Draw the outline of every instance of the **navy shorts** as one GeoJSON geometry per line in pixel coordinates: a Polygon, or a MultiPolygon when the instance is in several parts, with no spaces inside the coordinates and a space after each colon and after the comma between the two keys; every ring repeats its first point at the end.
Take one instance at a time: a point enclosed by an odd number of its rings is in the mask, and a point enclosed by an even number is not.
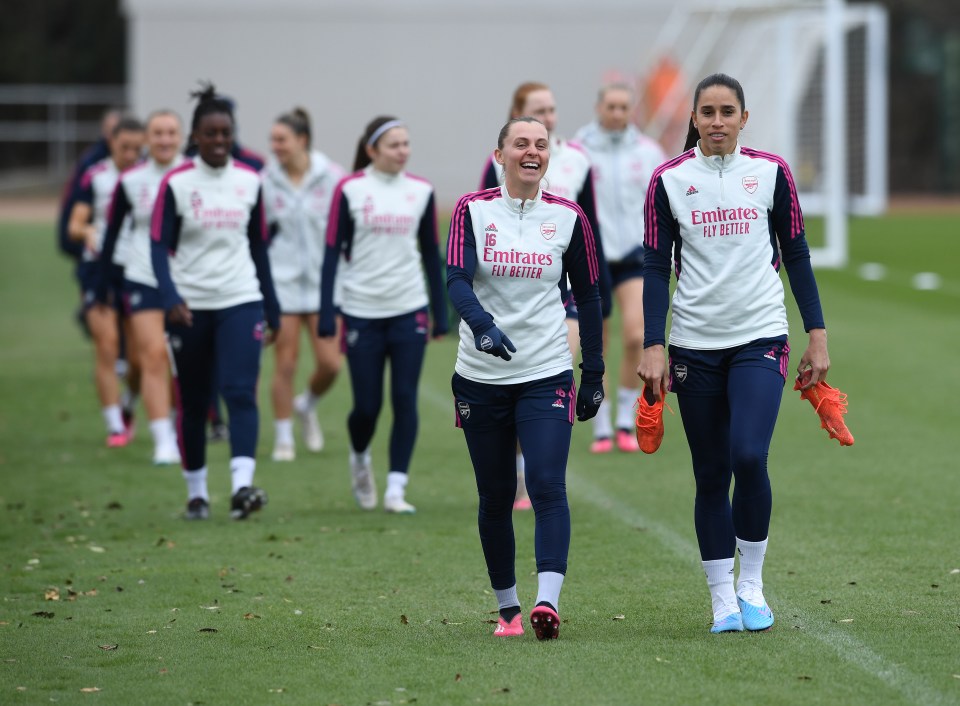
{"type": "Polygon", "coordinates": [[[124,312],[128,316],[141,311],[154,310],[163,310],[162,299],[158,288],[129,280],[124,280],[123,300],[124,312]]]}
{"type": "Polygon", "coordinates": [[[670,375],[669,390],[674,393],[705,397],[726,395],[728,371],[735,367],[761,367],[777,372],[786,381],[790,349],[785,335],[780,337],[758,339],[737,347],[715,350],[699,350],[670,345],[668,366],[670,375]]]}
{"type": "MultiPolygon", "coordinates": [[[[85,261],[78,264],[76,272],[80,284],[84,311],[96,304],[96,289],[99,283],[100,271],[100,263],[96,261],[85,261]]],[[[112,263],[108,266],[107,303],[115,308],[119,313],[121,309],[124,287],[123,267],[112,263]]]]}
{"type": "Polygon", "coordinates": [[[358,353],[380,352],[385,350],[391,345],[417,342],[427,344],[429,329],[429,320],[427,309],[425,308],[416,311],[387,318],[375,319],[362,318],[343,314],[342,349],[345,354],[358,353]]]}
{"type": "Polygon", "coordinates": [[[608,266],[611,277],[611,286],[614,290],[621,284],[630,279],[643,278],[644,252],[643,246],[640,246],[629,252],[623,259],[615,262],[609,261],[608,266]]]}
{"type": "Polygon", "coordinates": [[[573,424],[576,402],[576,391],[572,370],[548,377],[521,383],[497,384],[473,381],[454,373],[452,380],[452,388],[455,400],[456,426],[479,431],[508,427],[524,421],[547,419],[556,419],[573,424]]]}

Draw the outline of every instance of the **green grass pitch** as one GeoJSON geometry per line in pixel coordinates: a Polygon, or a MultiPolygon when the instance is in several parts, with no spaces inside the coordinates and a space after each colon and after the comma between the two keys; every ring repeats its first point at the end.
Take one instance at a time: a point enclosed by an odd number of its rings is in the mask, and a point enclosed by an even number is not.
{"type": "MultiPolygon", "coordinates": [[[[108,451],[93,391],[91,351],[71,319],[77,297],[67,263],[54,254],[50,225],[0,225],[0,331],[0,704],[505,704],[960,704],[960,502],[958,421],[960,320],[960,218],[932,215],[852,220],[850,267],[817,273],[830,334],[831,382],[849,394],[854,447],[844,449],[827,437],[810,407],[787,387],[770,459],[775,506],[764,580],[777,623],[769,633],[711,635],[709,600],[698,558],[692,520],[693,484],[679,417],[666,415],[666,438],[657,455],[589,455],[590,425],[576,425],[568,472],[573,534],[559,641],[539,644],[531,633],[506,642],[492,637],[494,609],[476,530],[476,491],[462,434],[455,429],[449,384],[455,353],[454,338],[430,345],[420,396],[421,423],[408,497],[419,509],[412,518],[358,511],[349,492],[345,417],[351,401],[346,374],[319,407],[327,448],[316,456],[300,447],[295,463],[273,464],[269,382],[273,352],[264,353],[258,481],[271,495],[265,511],[243,523],[228,520],[229,484],[226,447],[210,445],[212,520],[189,524],[179,519],[186,496],[179,469],[151,467],[148,429],[128,448],[108,451]],[[917,292],[909,282],[921,270],[940,274],[940,289],[917,292]],[[886,279],[864,282],[856,270],[865,261],[886,265],[886,279]]],[[[519,590],[526,612],[536,596],[532,513],[517,514],[519,590]]],[[[390,411],[386,407],[372,448],[382,492],[390,411]]],[[[794,368],[805,339],[790,296],[794,368]]]]}

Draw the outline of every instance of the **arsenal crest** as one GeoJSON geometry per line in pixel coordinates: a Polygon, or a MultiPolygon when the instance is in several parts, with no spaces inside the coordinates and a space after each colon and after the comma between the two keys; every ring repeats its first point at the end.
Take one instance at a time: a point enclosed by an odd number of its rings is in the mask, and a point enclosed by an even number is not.
{"type": "Polygon", "coordinates": [[[684,364],[675,364],[674,367],[674,375],[680,383],[684,382],[687,376],[687,366],[684,364]]]}
{"type": "Polygon", "coordinates": [[[458,401],[457,404],[459,414],[464,418],[469,418],[471,410],[468,402],[458,401]]]}
{"type": "Polygon", "coordinates": [[[758,178],[755,176],[745,176],[742,180],[743,187],[748,193],[753,194],[757,190],[758,186],[758,178]]]}
{"type": "Polygon", "coordinates": [[[556,223],[542,223],[540,226],[540,230],[541,234],[546,240],[550,240],[555,236],[557,229],[556,223]]]}

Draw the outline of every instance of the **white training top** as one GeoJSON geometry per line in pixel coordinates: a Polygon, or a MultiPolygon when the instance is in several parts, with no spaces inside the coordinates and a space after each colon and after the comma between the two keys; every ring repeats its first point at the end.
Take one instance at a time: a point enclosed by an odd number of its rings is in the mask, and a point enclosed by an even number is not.
{"type": "Polygon", "coordinates": [[[273,235],[269,249],[269,257],[275,290],[283,313],[311,313],[319,311],[319,287],[328,217],[334,189],[345,173],[343,168],[318,151],[312,150],[309,157],[309,168],[298,185],[294,185],[276,159],[271,159],[262,173],[264,206],[268,227],[273,235]]]}
{"type": "Polygon", "coordinates": [[[644,227],[644,202],[651,177],[655,169],[666,160],[666,154],[656,141],[644,135],[632,125],[622,132],[609,132],[594,122],[578,130],[575,137],[588,153],[593,167],[595,197],[602,244],[606,259],[609,263],[619,262],[643,245],[644,227]]]}
{"type": "MultiPolygon", "coordinates": [[[[190,159],[164,177],[154,212],[151,233],[153,240],[160,240],[167,219],[180,219],[179,234],[169,261],[172,280],[180,296],[191,310],[217,310],[263,299],[257,274],[250,251],[250,223],[252,211],[261,219],[260,198],[260,176],[252,168],[230,158],[224,167],[214,169],[198,156],[190,159]]],[[[265,223],[258,226],[265,230],[265,223]]]]}
{"type": "Polygon", "coordinates": [[[404,172],[394,175],[377,171],[372,165],[341,180],[334,194],[327,230],[327,248],[337,248],[345,242],[346,246],[342,259],[325,262],[324,277],[332,268],[341,298],[339,304],[342,313],[361,318],[386,318],[412,312],[427,306],[428,298],[420,248],[421,228],[429,226],[432,247],[436,247],[435,217],[432,185],[427,181],[404,172]]]}
{"type": "Polygon", "coordinates": [[[761,338],[780,336],[788,333],[783,284],[778,273],[781,257],[777,237],[784,243],[803,238],[803,221],[792,175],[781,157],[738,146],[730,156],[705,156],[697,146],[658,168],[648,201],[647,246],[674,258],[678,284],[673,298],[669,343],[686,348],[715,350],[733,347],[761,338]]]}
{"type": "MultiPolygon", "coordinates": [[[[78,202],[86,203],[91,207],[93,224],[96,229],[97,237],[94,251],[84,248],[82,259],[86,262],[96,261],[99,257],[107,224],[108,213],[113,194],[121,173],[116,166],[112,158],[108,156],[88,168],[81,178],[78,202]]],[[[112,259],[114,263],[122,266],[125,262],[125,249],[118,243],[112,259]]],[[[121,242],[124,237],[121,231],[121,242]]]]}
{"type": "Polygon", "coordinates": [[[572,369],[573,362],[567,340],[566,315],[558,286],[564,263],[564,254],[573,246],[580,256],[567,264],[573,278],[576,274],[595,283],[597,279],[596,251],[591,230],[578,206],[572,202],[542,191],[532,200],[513,199],[500,187],[466,195],[460,199],[452,216],[447,256],[448,267],[470,267],[471,258],[465,250],[474,250],[476,263],[471,284],[479,304],[494,318],[494,323],[518,348],[509,362],[476,349],[474,332],[464,319],[459,326],[460,340],[455,371],[470,380],[500,384],[517,383],[544,378],[572,369]]]}
{"type": "Polygon", "coordinates": [[[151,244],[150,231],[153,211],[162,179],[170,171],[181,165],[185,159],[182,155],[177,155],[171,164],[161,165],[151,158],[126,171],[121,175],[114,208],[118,207],[119,199],[123,199],[128,209],[131,228],[127,231],[121,231],[117,244],[117,250],[124,248],[126,252],[125,260],[124,277],[129,281],[157,288],[157,280],[153,270],[151,258],[151,244]]]}

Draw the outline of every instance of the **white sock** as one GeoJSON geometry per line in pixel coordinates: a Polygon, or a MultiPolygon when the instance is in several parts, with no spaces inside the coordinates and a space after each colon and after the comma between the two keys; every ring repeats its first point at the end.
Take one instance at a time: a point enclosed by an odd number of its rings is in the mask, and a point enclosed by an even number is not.
{"type": "Polygon", "coordinates": [[[149,425],[155,446],[171,445],[175,443],[176,434],[173,425],[168,417],[162,417],[158,419],[151,420],[149,425]]]}
{"type": "Polygon", "coordinates": [[[316,395],[308,388],[298,396],[300,404],[304,410],[308,410],[313,409],[317,404],[320,398],[320,397],[316,395]]]}
{"type": "Polygon", "coordinates": [[[275,444],[293,445],[294,441],[293,432],[293,420],[289,418],[287,419],[275,419],[275,444]]]}
{"type": "Polygon", "coordinates": [[[498,610],[502,610],[511,607],[520,607],[517,591],[517,585],[515,584],[507,589],[501,590],[493,589],[498,602],[498,610]]]}
{"type": "Polygon", "coordinates": [[[182,474],[187,484],[187,490],[188,500],[199,497],[209,502],[209,496],[207,486],[207,467],[205,466],[199,469],[191,471],[184,470],[182,474]]]}
{"type": "Polygon", "coordinates": [[[255,467],[255,459],[251,457],[233,457],[230,461],[232,492],[234,495],[240,488],[253,486],[253,482],[255,467]]]}
{"type": "Polygon", "coordinates": [[[617,396],[618,404],[616,416],[616,425],[618,429],[634,430],[635,425],[635,414],[634,409],[636,401],[640,393],[640,389],[632,389],[619,386],[617,396]]]}
{"type": "Polygon", "coordinates": [[[600,406],[597,414],[593,419],[594,439],[608,438],[612,437],[613,431],[611,423],[611,407],[609,401],[605,398],[600,406]]]}
{"type": "Polygon", "coordinates": [[[752,588],[762,590],[763,585],[762,576],[762,570],[765,553],[767,547],[768,539],[757,542],[751,542],[737,538],[737,548],[740,555],[740,563],[737,584],[738,589],[746,582],[750,583],[752,588]]]}
{"type": "Polygon", "coordinates": [[[550,604],[555,610],[559,611],[559,597],[564,579],[564,575],[556,572],[538,572],[538,590],[536,603],[546,602],[550,604]]]}
{"type": "Polygon", "coordinates": [[[387,485],[385,493],[385,498],[404,498],[405,494],[405,487],[407,486],[409,478],[407,473],[390,471],[387,476],[387,485]]]}
{"type": "Polygon", "coordinates": [[[125,430],[122,418],[121,407],[115,404],[102,408],[102,414],[107,428],[108,434],[112,434],[123,433],[125,430]]]}
{"type": "Polygon", "coordinates": [[[727,559],[711,560],[702,562],[711,596],[714,616],[715,621],[720,620],[730,614],[738,611],[734,586],[734,557],[727,559]]]}

